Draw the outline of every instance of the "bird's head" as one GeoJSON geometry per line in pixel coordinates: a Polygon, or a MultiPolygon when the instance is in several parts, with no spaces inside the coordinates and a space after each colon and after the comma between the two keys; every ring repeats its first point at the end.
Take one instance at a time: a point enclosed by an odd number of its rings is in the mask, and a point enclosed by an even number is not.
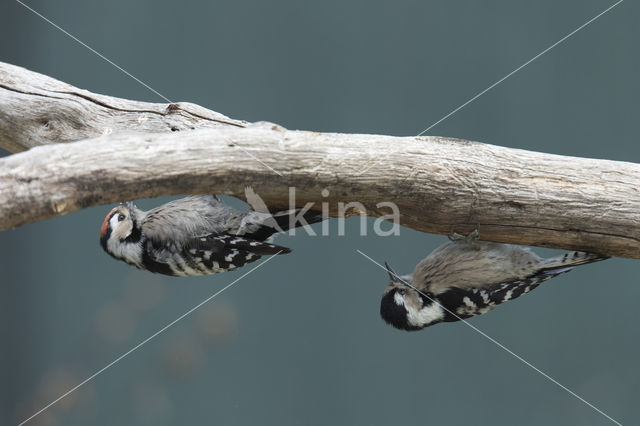
{"type": "Polygon", "coordinates": [[[380,313],[383,319],[389,324],[396,328],[408,331],[415,331],[442,321],[444,317],[444,311],[433,295],[425,292],[420,292],[416,290],[411,281],[411,277],[407,276],[400,277],[385,263],[390,279],[390,283],[384,292],[381,300],[380,313]]]}
{"type": "Polygon", "coordinates": [[[128,241],[139,240],[140,232],[136,222],[136,208],[131,201],[114,207],[106,216],[103,221],[100,231],[100,242],[103,248],[109,252],[108,246],[110,241],[122,243],[128,241]]]}

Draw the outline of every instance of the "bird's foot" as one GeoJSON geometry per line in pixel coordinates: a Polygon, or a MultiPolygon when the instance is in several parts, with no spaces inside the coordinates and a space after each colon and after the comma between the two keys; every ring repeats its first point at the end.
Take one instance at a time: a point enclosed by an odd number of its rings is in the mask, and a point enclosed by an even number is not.
{"type": "Polygon", "coordinates": [[[454,230],[454,225],[451,226],[451,230],[450,234],[448,238],[452,241],[463,241],[469,244],[471,244],[479,239],[479,224],[477,224],[475,229],[472,232],[465,236],[457,233],[454,230]]]}

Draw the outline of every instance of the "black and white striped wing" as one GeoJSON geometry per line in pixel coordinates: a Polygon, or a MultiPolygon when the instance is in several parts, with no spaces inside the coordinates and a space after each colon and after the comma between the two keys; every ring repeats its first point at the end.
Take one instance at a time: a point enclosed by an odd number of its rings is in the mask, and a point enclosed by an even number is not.
{"type": "Polygon", "coordinates": [[[543,270],[524,278],[506,282],[494,284],[480,288],[465,289],[453,287],[437,296],[440,303],[445,309],[445,317],[444,321],[455,321],[486,313],[500,304],[519,297],[524,294],[529,292],[545,281],[556,276],[569,271],[572,268],[567,268],[562,270],[543,270]]]}
{"type": "Polygon", "coordinates": [[[201,270],[213,271],[207,273],[212,273],[221,272],[234,269],[255,261],[264,255],[272,255],[285,253],[289,253],[291,250],[285,247],[275,245],[267,242],[244,238],[243,236],[226,235],[212,235],[195,238],[185,249],[187,257],[201,270]]]}
{"type": "Polygon", "coordinates": [[[290,249],[265,242],[249,239],[239,236],[225,234],[219,235],[211,234],[194,238],[179,248],[173,244],[165,247],[151,241],[146,241],[149,246],[144,252],[143,263],[145,268],[153,272],[176,276],[194,276],[214,274],[236,269],[259,259],[264,255],[269,255],[289,253],[290,249]]]}

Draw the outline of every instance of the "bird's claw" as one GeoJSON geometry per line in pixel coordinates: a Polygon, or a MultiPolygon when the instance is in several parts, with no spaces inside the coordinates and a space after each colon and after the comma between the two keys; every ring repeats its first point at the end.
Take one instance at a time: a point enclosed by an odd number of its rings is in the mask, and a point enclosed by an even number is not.
{"type": "Polygon", "coordinates": [[[451,241],[463,241],[469,244],[473,243],[479,239],[479,224],[477,224],[475,229],[472,232],[465,236],[457,233],[454,230],[454,225],[451,226],[451,231],[448,237],[451,241]]]}

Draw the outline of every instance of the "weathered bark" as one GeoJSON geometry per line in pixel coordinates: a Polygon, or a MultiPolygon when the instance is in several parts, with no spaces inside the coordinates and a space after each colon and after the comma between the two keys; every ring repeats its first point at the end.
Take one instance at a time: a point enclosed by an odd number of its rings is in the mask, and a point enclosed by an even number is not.
{"type": "Polygon", "coordinates": [[[12,65],[0,62],[0,147],[12,152],[20,152],[36,146],[54,143],[76,141],[122,131],[134,131],[146,133],[177,131],[224,126],[244,127],[246,122],[232,119],[192,103],[159,104],[127,100],[93,93],[43,75],[12,65]]]}
{"type": "Polygon", "coordinates": [[[639,164],[561,156],[513,149],[455,139],[435,137],[399,137],[290,131],[270,123],[249,124],[219,115],[196,106],[145,104],[92,94],[17,67],[2,65],[0,69],[0,146],[15,151],[53,142],[87,138],[111,129],[114,133],[75,142],[37,147],[0,160],[0,230],[71,212],[89,206],[158,195],[197,193],[243,194],[245,186],[252,186],[271,208],[288,208],[289,186],[295,187],[298,207],[312,201],[319,211],[322,202],[329,204],[331,216],[338,215],[338,202],[360,202],[371,216],[389,215],[390,209],[376,205],[389,200],[400,208],[401,224],[424,232],[449,234],[452,224],[458,232],[468,232],[479,224],[483,240],[598,252],[616,256],[640,258],[640,168],[639,164]],[[175,125],[181,129],[211,127],[207,129],[165,132],[175,125]]]}

